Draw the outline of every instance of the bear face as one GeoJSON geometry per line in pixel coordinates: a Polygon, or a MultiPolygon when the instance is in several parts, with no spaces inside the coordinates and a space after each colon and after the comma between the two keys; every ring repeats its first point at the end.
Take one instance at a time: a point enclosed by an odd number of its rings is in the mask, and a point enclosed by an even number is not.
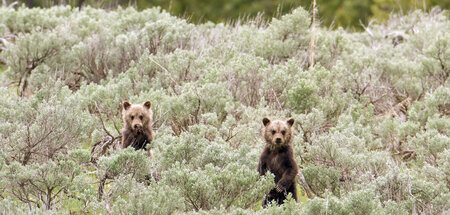
{"type": "Polygon", "coordinates": [[[275,148],[284,146],[291,143],[292,139],[292,125],[294,124],[295,120],[292,118],[286,121],[279,120],[271,121],[271,120],[267,118],[263,118],[263,122],[264,126],[263,131],[263,135],[266,142],[266,143],[275,148]]]}
{"type": "Polygon", "coordinates": [[[149,126],[152,120],[151,102],[147,101],[142,104],[131,104],[127,101],[122,102],[123,108],[122,114],[123,116],[124,126],[127,130],[132,131],[133,134],[138,135],[142,134],[149,126]]]}
{"type": "Polygon", "coordinates": [[[150,157],[152,157],[152,153],[150,149],[145,147],[153,141],[152,124],[152,119],[151,102],[147,101],[142,104],[132,104],[127,101],[123,101],[122,104],[123,108],[122,113],[123,118],[124,126],[121,132],[122,149],[130,146],[137,150],[143,149],[147,150],[150,157]]]}

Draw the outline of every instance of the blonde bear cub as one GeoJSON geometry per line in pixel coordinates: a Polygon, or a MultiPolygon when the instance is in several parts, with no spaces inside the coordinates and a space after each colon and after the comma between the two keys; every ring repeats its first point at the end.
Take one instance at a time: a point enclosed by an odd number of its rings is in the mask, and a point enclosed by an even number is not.
{"type": "MultiPolygon", "coordinates": [[[[122,101],[122,115],[124,124],[123,128],[121,132],[122,138],[122,149],[130,146],[137,150],[142,149],[146,150],[146,146],[153,141],[152,124],[152,116],[153,114],[150,108],[151,106],[151,102],[147,101],[141,104],[132,104],[127,101],[122,101]]],[[[147,150],[150,157],[152,156],[151,149],[147,150]]]]}

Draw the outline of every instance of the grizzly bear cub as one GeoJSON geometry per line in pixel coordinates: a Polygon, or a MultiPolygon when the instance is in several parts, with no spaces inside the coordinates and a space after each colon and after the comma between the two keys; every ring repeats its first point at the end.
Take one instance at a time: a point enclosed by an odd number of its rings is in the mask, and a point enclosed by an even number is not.
{"type": "Polygon", "coordinates": [[[258,168],[259,175],[264,175],[268,170],[275,175],[275,181],[276,187],[267,194],[265,198],[262,206],[265,207],[273,200],[279,205],[283,203],[289,193],[292,193],[292,197],[297,201],[296,176],[298,172],[298,168],[293,153],[293,149],[291,145],[292,139],[292,126],[294,123],[294,119],[290,119],[286,121],[277,120],[272,121],[265,117],[263,120],[264,127],[262,131],[266,144],[259,161],[258,168]]]}
{"type": "MultiPolygon", "coordinates": [[[[122,134],[122,149],[130,146],[137,150],[141,149],[145,149],[146,145],[150,143],[153,139],[152,128],[152,119],[151,102],[147,101],[142,104],[131,104],[127,101],[123,101],[122,104],[123,108],[122,112],[124,124],[121,134],[122,134]]],[[[151,152],[152,151],[148,150],[149,156],[151,156],[151,152]]]]}

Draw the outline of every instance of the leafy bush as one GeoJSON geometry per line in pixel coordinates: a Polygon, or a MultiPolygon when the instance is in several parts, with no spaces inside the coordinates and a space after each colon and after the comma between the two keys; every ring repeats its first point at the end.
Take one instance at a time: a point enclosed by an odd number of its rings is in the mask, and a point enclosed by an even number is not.
{"type": "Polygon", "coordinates": [[[450,170],[449,129],[449,25],[448,12],[434,9],[427,13],[415,11],[403,16],[393,15],[386,24],[369,23],[364,32],[352,33],[343,29],[331,30],[318,27],[312,33],[309,13],[301,7],[270,22],[250,20],[233,24],[211,23],[193,25],[158,8],[137,11],[132,8],[120,8],[109,11],[87,7],[80,10],[67,7],[55,7],[44,9],[19,8],[0,8],[0,68],[0,105],[0,212],[15,214],[91,213],[106,214],[362,214],[445,214],[449,209],[449,174],[450,170]],[[261,121],[264,116],[282,119],[295,118],[293,146],[295,158],[300,166],[298,203],[291,199],[281,206],[272,205],[264,209],[260,206],[265,194],[274,187],[272,174],[260,177],[256,169],[258,158],[265,144],[260,135],[261,121]],[[146,152],[119,148],[122,99],[137,103],[151,99],[154,122],[154,140],[149,146],[154,154],[149,158],[146,152]],[[307,59],[314,53],[314,67],[307,59]]]}

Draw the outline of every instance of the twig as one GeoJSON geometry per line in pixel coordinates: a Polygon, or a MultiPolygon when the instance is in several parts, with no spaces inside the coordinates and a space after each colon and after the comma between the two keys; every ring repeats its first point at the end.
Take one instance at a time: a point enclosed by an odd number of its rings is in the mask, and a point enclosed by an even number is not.
{"type": "Polygon", "coordinates": [[[121,133],[116,124],[114,118],[113,120],[113,124],[116,131],[120,134],[121,133]]]}
{"type": "Polygon", "coordinates": [[[15,5],[20,4],[18,3],[20,2],[16,1],[12,3],[8,6],[7,5],[6,1],[3,1],[3,5],[6,6],[6,9],[9,9],[15,6],[15,5]]]}
{"type": "Polygon", "coordinates": [[[312,12],[312,16],[311,33],[311,37],[309,49],[309,68],[313,68],[314,67],[315,49],[315,28],[316,22],[315,18],[316,14],[316,2],[315,0],[313,1],[312,12]]]}
{"type": "Polygon", "coordinates": [[[99,182],[99,184],[97,196],[98,201],[102,201],[103,196],[104,192],[104,188],[106,180],[106,177],[103,177],[99,182]]]}
{"type": "MultiPolygon", "coordinates": [[[[91,149],[91,162],[95,163],[98,156],[100,156],[104,155],[111,145],[115,143],[116,140],[121,138],[120,131],[118,136],[114,136],[107,130],[103,120],[101,116],[101,112],[96,102],[95,101],[95,105],[97,112],[97,114],[101,122],[103,130],[104,130],[110,139],[108,140],[104,138],[101,140],[95,143],[94,144],[91,149]],[[94,156],[94,152],[95,154],[96,150],[98,146],[100,148],[98,154],[97,152],[97,156],[94,156]]],[[[113,124],[117,131],[118,131],[118,129],[114,122],[113,124]]]]}
{"type": "Polygon", "coordinates": [[[369,24],[367,27],[363,24],[361,20],[359,20],[360,24],[372,39],[374,38],[374,36],[370,29],[369,28],[369,24]]]}
{"type": "MultiPolygon", "coordinates": [[[[171,75],[170,71],[157,62],[153,59],[151,58],[153,57],[149,57],[150,60],[157,65],[167,73],[170,80],[176,85],[177,85],[177,83],[171,75]]],[[[172,87],[173,91],[177,94],[179,94],[175,91],[174,87],[172,87]]]]}
{"type": "Polygon", "coordinates": [[[166,112],[162,114],[162,116],[158,118],[152,122],[152,127],[159,121],[163,118],[164,118],[166,117],[161,117],[164,116],[170,111],[168,109],[166,112]]]}
{"type": "Polygon", "coordinates": [[[2,45],[3,43],[3,46],[0,46],[0,48],[4,49],[5,51],[7,46],[8,46],[9,42],[5,39],[0,37],[0,41],[2,45]]]}
{"type": "Polygon", "coordinates": [[[301,171],[298,171],[298,175],[301,183],[302,185],[305,190],[308,197],[309,198],[314,198],[314,196],[313,192],[307,183],[304,176],[301,171]]]}
{"type": "Polygon", "coordinates": [[[388,110],[381,114],[380,116],[385,116],[390,115],[388,116],[397,115],[395,112],[396,112],[396,110],[402,107],[407,108],[405,107],[409,106],[410,102],[411,102],[411,98],[409,97],[408,97],[402,101],[394,106],[392,107],[388,110]]]}
{"type": "Polygon", "coordinates": [[[103,119],[102,119],[100,110],[97,104],[97,102],[95,102],[95,106],[98,114],[98,118],[100,119],[102,126],[103,129],[107,134],[109,136],[113,139],[114,139],[114,136],[106,129],[103,119]]]}
{"type": "Polygon", "coordinates": [[[273,94],[275,98],[275,100],[277,103],[280,109],[282,109],[282,106],[279,100],[277,95],[276,94],[276,93],[272,87],[271,89],[273,94]]]}
{"type": "Polygon", "coordinates": [[[303,132],[303,138],[304,142],[306,142],[310,144],[311,146],[312,144],[312,143],[309,139],[307,133],[307,132],[303,127],[300,121],[297,123],[300,127],[300,128],[303,132]]]}

